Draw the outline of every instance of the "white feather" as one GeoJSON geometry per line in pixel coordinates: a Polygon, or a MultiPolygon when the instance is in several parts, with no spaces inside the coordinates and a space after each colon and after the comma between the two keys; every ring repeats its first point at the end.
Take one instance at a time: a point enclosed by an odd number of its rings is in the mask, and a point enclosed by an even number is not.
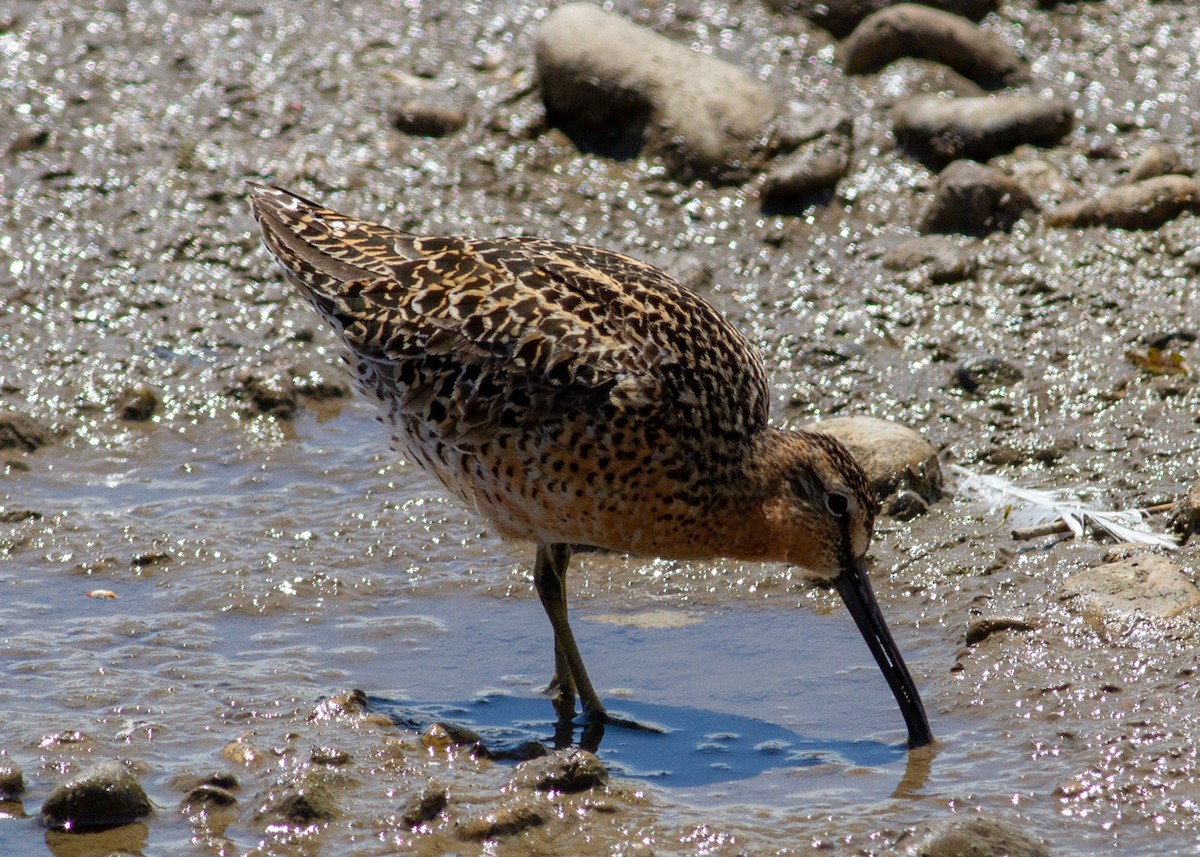
{"type": "Polygon", "coordinates": [[[1119,540],[1174,549],[1178,544],[1173,537],[1148,531],[1143,524],[1146,514],[1143,510],[1103,510],[1085,506],[1074,491],[1021,488],[1003,477],[978,473],[957,465],[949,465],[947,469],[958,480],[957,485],[960,495],[982,501],[992,509],[1004,508],[1005,519],[1019,526],[1027,526],[1061,519],[1077,539],[1082,537],[1085,525],[1089,524],[1112,535],[1119,540]]]}

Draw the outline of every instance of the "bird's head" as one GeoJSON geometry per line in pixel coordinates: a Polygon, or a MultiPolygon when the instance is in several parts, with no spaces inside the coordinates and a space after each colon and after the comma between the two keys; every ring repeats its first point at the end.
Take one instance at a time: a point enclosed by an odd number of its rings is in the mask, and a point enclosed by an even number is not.
{"type": "Polygon", "coordinates": [[[931,743],[932,736],[920,696],[880,610],[866,571],[866,554],[879,508],[867,475],[846,448],[831,436],[810,432],[779,433],[776,438],[772,489],[763,511],[780,559],[802,566],[833,585],[848,608],[898,702],[908,728],[910,748],[931,743]]]}

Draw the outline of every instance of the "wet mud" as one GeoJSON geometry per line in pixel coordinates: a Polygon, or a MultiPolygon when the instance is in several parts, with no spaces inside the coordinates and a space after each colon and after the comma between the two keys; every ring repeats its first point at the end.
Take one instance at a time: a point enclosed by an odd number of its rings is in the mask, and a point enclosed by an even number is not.
{"type": "Polygon", "coordinates": [[[829,31],[760,3],[616,3],[616,15],[750,72],[795,119],[805,106],[838,110],[838,170],[764,210],[759,176],[717,182],[681,176],[654,146],[569,135],[546,114],[535,73],[535,40],[547,8],[514,0],[467,4],[75,3],[15,2],[0,12],[0,729],[0,852],[19,854],[687,854],[919,854],[926,837],[968,821],[1011,826],[1055,855],[1188,852],[1198,837],[1197,537],[1175,550],[1123,546],[1092,531],[1014,541],[1012,519],[954,492],[878,522],[870,567],[879,600],[923,695],[938,744],[907,754],[896,706],[837,597],[794,568],[579,554],[570,577],[573,618],[592,676],[613,708],[663,727],[662,739],[610,730],[597,754],[608,778],[570,757],[493,758],[550,739],[551,633],[531,588],[532,548],[505,544],[388,449],[371,407],[352,395],[333,337],[271,268],[245,203],[245,180],[275,182],[347,211],[427,233],[540,235],[611,247],[662,267],[712,301],[763,350],[780,425],[851,415],[887,418],[921,432],[949,463],[1032,488],[1073,488],[1102,509],[1148,507],[1194,493],[1200,474],[1200,219],[1181,197],[1117,219],[1051,221],[1059,207],[1104,198],[1166,145],[1172,173],[1197,166],[1197,10],[1187,3],[1002,1],[978,26],[1013,48],[1030,72],[1022,91],[1068,104],[1073,126],[1060,140],[996,153],[987,165],[1020,183],[1033,202],[997,232],[922,236],[939,173],[895,141],[893,110],[908,95],[981,95],[976,84],[928,60],[903,57],[867,74],[846,74],[829,31]],[[44,826],[38,816],[57,784],[115,759],[144,787],[153,809],[135,822],[81,833],[44,826]],[[472,729],[483,746],[457,740],[445,727],[472,729]]]}

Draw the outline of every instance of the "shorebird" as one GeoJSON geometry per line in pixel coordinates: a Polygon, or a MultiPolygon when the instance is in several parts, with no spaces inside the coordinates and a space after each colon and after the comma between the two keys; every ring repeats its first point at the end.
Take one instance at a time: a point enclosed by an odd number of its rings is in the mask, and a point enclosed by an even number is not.
{"type": "Polygon", "coordinates": [[[536,544],[533,581],[554,633],[555,672],[549,687],[560,726],[573,722],[577,696],[584,724],[613,722],[590,681],[568,621],[566,573],[573,546],[586,545],[650,557],[689,559],[728,558],[796,564],[832,583],[846,604],[901,707],[911,748],[933,741],[921,698],[876,602],[864,563],[878,506],[863,470],[840,442],[822,434],[769,427],[768,383],[761,359],[743,336],[709,304],[660,270],[624,255],[583,245],[522,237],[479,239],[417,236],[343,214],[282,189],[252,183],[250,204],[268,250],[285,274],[344,341],[358,387],[379,404],[395,450],[426,467],[448,490],[478,512],[502,538],[536,544]]]}

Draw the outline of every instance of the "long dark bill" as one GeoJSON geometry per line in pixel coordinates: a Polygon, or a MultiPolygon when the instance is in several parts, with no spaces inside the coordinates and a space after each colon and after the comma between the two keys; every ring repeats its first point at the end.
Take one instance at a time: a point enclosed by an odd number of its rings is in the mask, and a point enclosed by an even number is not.
{"type": "Polygon", "coordinates": [[[861,560],[851,560],[834,580],[836,588],[848,608],[888,683],[900,707],[908,729],[908,747],[915,748],[931,743],[933,738],[923,705],[910,673],[887,626],[876,600],[864,564],[861,560]]]}

